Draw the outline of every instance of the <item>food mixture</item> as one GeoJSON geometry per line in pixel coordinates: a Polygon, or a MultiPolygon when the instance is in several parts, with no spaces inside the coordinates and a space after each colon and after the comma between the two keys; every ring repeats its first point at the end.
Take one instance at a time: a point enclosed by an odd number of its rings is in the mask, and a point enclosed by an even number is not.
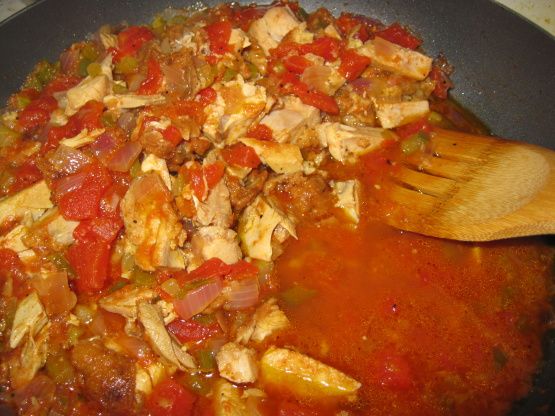
{"type": "Polygon", "coordinates": [[[284,1],[267,6],[221,5],[212,9],[169,9],[156,16],[149,25],[103,26],[86,40],[72,44],[55,63],[41,61],[8,103],[0,118],[0,402],[20,415],[286,416],[427,415],[501,415],[528,392],[541,359],[541,339],[550,321],[550,268],[554,250],[539,239],[523,239],[477,245],[439,240],[394,230],[379,220],[396,208],[386,199],[393,172],[405,163],[418,167],[434,156],[430,138],[438,127],[481,133],[483,128],[448,98],[450,66],[445,58],[425,56],[418,36],[397,22],[388,26],[369,17],[344,12],[335,17],[325,8],[308,13],[297,3],[284,1]]]}

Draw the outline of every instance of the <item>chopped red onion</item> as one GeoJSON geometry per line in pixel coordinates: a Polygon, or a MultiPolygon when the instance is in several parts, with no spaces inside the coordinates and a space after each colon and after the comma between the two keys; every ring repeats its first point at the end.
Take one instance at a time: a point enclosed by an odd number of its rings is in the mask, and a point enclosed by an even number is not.
{"type": "Polygon", "coordinates": [[[234,310],[247,308],[256,304],[259,298],[259,282],[257,276],[252,276],[239,280],[235,280],[230,283],[228,288],[229,290],[226,294],[228,301],[226,304],[226,309],[234,310]]]}
{"type": "Polygon", "coordinates": [[[120,148],[115,152],[107,163],[107,167],[112,170],[118,172],[127,172],[131,167],[137,158],[140,154],[142,150],[142,146],[137,142],[128,142],[120,148]]]}
{"type": "Polygon", "coordinates": [[[186,320],[201,312],[221,294],[223,288],[222,283],[220,278],[215,277],[207,280],[206,283],[199,287],[191,290],[187,292],[183,299],[177,299],[173,301],[173,303],[176,313],[182,318],[186,320]]]}

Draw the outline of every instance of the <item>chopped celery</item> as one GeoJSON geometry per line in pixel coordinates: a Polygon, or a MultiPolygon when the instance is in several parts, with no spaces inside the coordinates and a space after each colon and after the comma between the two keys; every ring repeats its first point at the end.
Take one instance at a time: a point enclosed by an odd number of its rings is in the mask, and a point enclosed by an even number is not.
{"type": "Polygon", "coordinates": [[[425,146],[429,139],[428,135],[422,131],[417,133],[410,136],[406,139],[401,142],[401,149],[404,155],[409,155],[419,150],[423,150],[425,146]]]}
{"type": "Polygon", "coordinates": [[[124,279],[122,279],[117,281],[108,289],[108,293],[112,293],[126,286],[128,283],[129,282],[124,279]]]}
{"type": "Polygon", "coordinates": [[[180,286],[176,280],[172,278],[171,278],[161,283],[161,288],[166,292],[173,297],[177,298],[181,296],[182,290],[180,286]]]}
{"type": "Polygon", "coordinates": [[[131,280],[135,285],[140,286],[150,286],[156,282],[156,279],[154,274],[143,270],[139,268],[135,268],[132,273],[131,276],[131,280]]]}
{"type": "Polygon", "coordinates": [[[237,75],[237,71],[234,70],[230,68],[226,68],[226,69],[223,75],[223,81],[225,82],[233,80],[237,75]]]}
{"type": "Polygon", "coordinates": [[[86,71],[89,76],[94,77],[100,75],[101,75],[102,71],[101,65],[97,62],[92,62],[87,66],[86,71]]]}
{"type": "Polygon", "coordinates": [[[116,125],[117,121],[117,114],[114,112],[110,111],[106,111],[102,116],[101,120],[104,126],[107,127],[113,127],[116,125]]]}
{"type": "Polygon", "coordinates": [[[15,104],[17,108],[18,109],[22,109],[26,107],[31,101],[32,100],[28,97],[22,94],[17,94],[15,97],[15,104]]]}
{"type": "Polygon", "coordinates": [[[195,354],[197,359],[199,371],[207,373],[213,372],[216,367],[215,355],[214,351],[209,350],[205,349],[200,349],[202,350],[197,350],[195,354]]]}
{"type": "Polygon", "coordinates": [[[113,85],[113,92],[116,94],[124,94],[127,92],[127,88],[126,86],[116,82],[114,82],[113,85]]]}
{"type": "Polygon", "coordinates": [[[72,346],[76,344],[78,341],[80,337],[84,332],[84,330],[78,326],[70,325],[67,331],[67,337],[68,345],[72,346]]]}
{"type": "Polygon", "coordinates": [[[121,74],[130,74],[136,71],[138,67],[138,63],[137,59],[131,56],[124,56],[115,66],[115,72],[121,74]]]}
{"type": "MultiPolygon", "coordinates": [[[[141,172],[141,164],[138,158],[133,164],[130,170],[130,174],[132,178],[136,178],[136,177],[140,176],[141,172]]],[[[130,257],[133,259],[134,262],[133,256],[130,257]]]]}
{"type": "Polygon", "coordinates": [[[0,148],[10,147],[14,145],[20,137],[20,134],[10,129],[2,124],[0,124],[0,148]]]}
{"type": "Polygon", "coordinates": [[[178,381],[186,387],[198,394],[204,396],[208,395],[211,391],[210,380],[205,376],[201,374],[190,374],[186,373],[179,377],[178,381]]]}
{"type": "Polygon", "coordinates": [[[89,60],[85,58],[83,58],[79,61],[78,68],[78,74],[82,77],[86,77],[88,74],[88,70],[87,72],[88,67],[92,62],[89,60]]]}
{"type": "Polygon", "coordinates": [[[281,62],[277,62],[273,68],[275,73],[279,75],[285,72],[286,69],[283,63],[281,62]]]}
{"type": "Polygon", "coordinates": [[[198,314],[194,316],[193,315],[192,320],[196,322],[204,325],[208,325],[212,324],[217,321],[216,320],[215,316],[212,314],[198,314]]]}
{"type": "Polygon", "coordinates": [[[165,19],[160,16],[156,16],[153,20],[151,24],[152,29],[157,35],[161,35],[165,28],[166,24],[166,23],[165,19]]]}
{"type": "Polygon", "coordinates": [[[246,64],[250,74],[249,78],[253,79],[259,76],[260,72],[257,66],[252,63],[248,62],[246,64]]]}
{"type": "Polygon", "coordinates": [[[434,111],[431,111],[428,117],[428,121],[433,124],[441,124],[443,120],[443,116],[441,114],[434,111]]]}
{"type": "Polygon", "coordinates": [[[75,377],[75,372],[73,367],[66,353],[62,351],[51,354],[47,357],[45,366],[47,374],[57,383],[65,383],[70,381],[75,377]]]}
{"type": "Polygon", "coordinates": [[[100,54],[98,50],[94,44],[92,43],[86,43],[83,47],[80,52],[80,55],[84,58],[89,60],[90,61],[94,61],[98,58],[100,54]]]}
{"type": "Polygon", "coordinates": [[[84,324],[87,324],[91,322],[94,316],[93,310],[89,307],[81,304],[77,304],[79,305],[76,305],[73,311],[74,315],[84,324]]]}
{"type": "Polygon", "coordinates": [[[40,91],[47,84],[52,80],[58,71],[58,64],[52,64],[45,60],[38,62],[33,71],[29,76],[24,84],[24,88],[32,88],[40,91]]]}
{"type": "Polygon", "coordinates": [[[316,290],[305,287],[301,285],[295,285],[281,293],[280,298],[289,306],[297,306],[301,304],[310,299],[316,295],[316,290]]]}
{"type": "Polygon", "coordinates": [[[71,274],[75,274],[74,273],[69,263],[63,254],[59,253],[55,253],[48,256],[47,255],[47,260],[48,260],[53,264],[55,265],[58,270],[62,271],[66,271],[71,274]]]}

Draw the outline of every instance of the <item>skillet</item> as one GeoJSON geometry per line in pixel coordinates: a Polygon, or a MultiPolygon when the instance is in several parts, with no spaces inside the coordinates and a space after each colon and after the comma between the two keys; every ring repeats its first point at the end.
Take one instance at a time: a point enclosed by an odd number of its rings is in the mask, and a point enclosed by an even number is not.
{"type": "MultiPolygon", "coordinates": [[[[442,51],[455,68],[453,98],[476,114],[496,135],[521,140],[555,149],[555,101],[552,96],[555,91],[555,38],[499,5],[487,0],[446,1],[442,0],[384,0],[380,1],[354,0],[333,4],[320,0],[302,0],[301,5],[311,11],[323,6],[338,14],[343,10],[367,15],[388,23],[398,21],[411,27],[423,40],[426,53],[433,57],[442,51]]],[[[154,14],[169,6],[182,7],[193,2],[182,0],[89,0],[85,1],[65,0],[42,0],[0,24],[0,101],[2,106],[9,94],[17,89],[39,59],[55,60],[63,49],[107,23],[116,24],[124,20],[133,23],[148,22],[154,14]]],[[[545,362],[535,380],[533,389],[527,397],[514,405],[511,416],[555,414],[555,336],[552,332],[545,337],[545,362]]],[[[209,0],[205,4],[212,6],[220,2],[209,0]]],[[[0,415],[6,414],[0,408],[0,415]]]]}

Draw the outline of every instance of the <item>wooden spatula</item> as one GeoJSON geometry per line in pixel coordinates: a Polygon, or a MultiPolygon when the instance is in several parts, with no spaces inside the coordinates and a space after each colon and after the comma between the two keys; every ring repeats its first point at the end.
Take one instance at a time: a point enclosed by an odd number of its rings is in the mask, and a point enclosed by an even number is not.
{"type": "Polygon", "coordinates": [[[487,241],[513,237],[555,233],[555,152],[532,145],[489,137],[472,135],[440,129],[436,129],[431,138],[432,155],[416,166],[405,164],[394,172],[390,196],[394,205],[402,208],[394,214],[385,218],[386,222],[397,228],[437,237],[468,241],[487,241]]]}

